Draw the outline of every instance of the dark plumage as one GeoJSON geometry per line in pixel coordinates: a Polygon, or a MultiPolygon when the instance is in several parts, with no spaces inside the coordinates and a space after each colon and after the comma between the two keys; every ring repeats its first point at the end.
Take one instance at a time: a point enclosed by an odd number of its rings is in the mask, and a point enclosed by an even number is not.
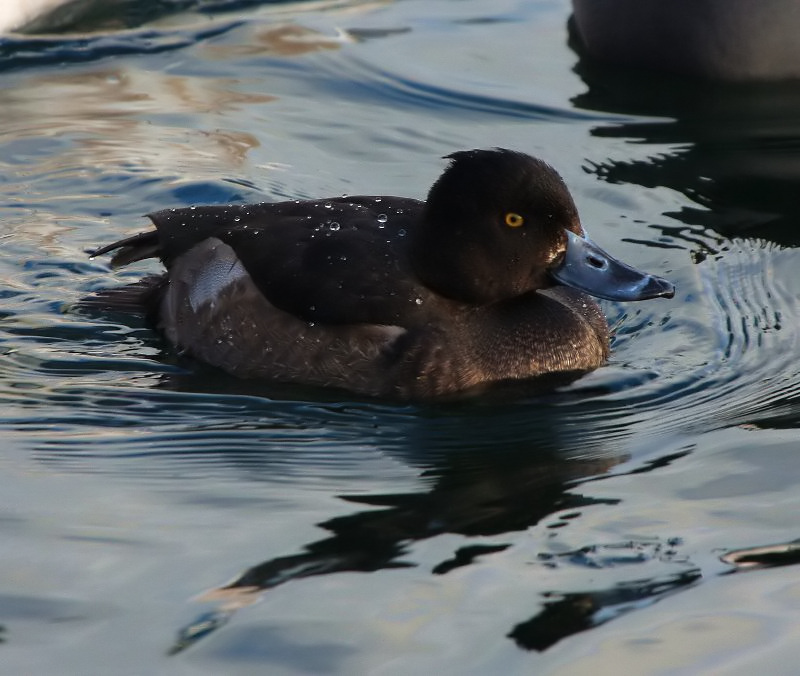
{"type": "Polygon", "coordinates": [[[608,354],[608,326],[597,304],[581,291],[626,301],[673,294],[670,283],[626,267],[585,239],[574,202],[559,175],[545,163],[519,152],[497,149],[465,151],[450,155],[451,164],[432,187],[426,202],[401,197],[361,196],[237,206],[210,206],[165,210],[149,215],[157,229],[100,248],[94,255],[117,250],[111,264],[117,266],[157,255],[168,269],[163,278],[135,289],[159,329],[181,350],[236,375],[343,388],[367,395],[419,399],[450,395],[486,384],[560,374],[564,381],[601,366],[608,354]]]}

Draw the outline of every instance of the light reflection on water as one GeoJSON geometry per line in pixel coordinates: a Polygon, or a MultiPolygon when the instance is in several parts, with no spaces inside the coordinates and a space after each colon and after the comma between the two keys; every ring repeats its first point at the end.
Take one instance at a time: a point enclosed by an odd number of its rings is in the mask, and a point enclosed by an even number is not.
{"type": "MultiPolygon", "coordinates": [[[[786,615],[774,589],[797,593],[790,580],[772,571],[726,577],[722,553],[794,541],[798,399],[798,276],[794,216],[796,87],[701,88],[578,65],[566,45],[567,2],[439,2],[248,3],[171,17],[162,4],[121,32],[87,19],[88,36],[11,37],[0,44],[0,165],[2,172],[0,387],[5,435],[2,527],[9,553],[0,569],[0,606],[9,663],[46,672],[153,671],[180,659],[186,666],[244,674],[258,664],[282,673],[455,672],[462,673],[597,672],[637,658],[641,673],[667,667],[681,650],[698,665],[759,655],[751,638],[786,615]],[[142,212],[184,204],[306,197],[357,191],[421,196],[442,168],[437,157],[458,148],[503,145],[542,155],[565,175],[593,237],[622,258],[677,282],[675,301],[604,305],[616,333],[611,364],[554,396],[417,407],[351,399],[330,393],[236,381],[174,356],[142,321],[124,316],[89,317],[73,308],[82,295],[158,270],[156,264],[113,273],[86,251],[145,227],[142,212]],[[747,623],[734,627],[743,651],[731,658],[723,630],[707,630],[705,646],[688,648],[682,619],[701,608],[708,627],[733,627],[731,597],[748,591],[747,623]],[[647,655],[614,637],[626,634],[643,643],[656,636],[673,649],[647,655]]],[[[772,665],[790,652],[790,629],[778,631],[772,665]]]]}

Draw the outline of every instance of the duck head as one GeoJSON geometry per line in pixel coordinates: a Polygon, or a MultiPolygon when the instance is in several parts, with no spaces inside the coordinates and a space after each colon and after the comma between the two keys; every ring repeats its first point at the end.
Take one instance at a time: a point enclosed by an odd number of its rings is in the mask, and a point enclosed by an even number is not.
{"type": "Polygon", "coordinates": [[[674,296],[674,287],[669,281],[637,270],[615,259],[585,236],[573,199],[559,174],[545,162],[520,152],[498,149],[461,151],[447,156],[452,162],[430,189],[425,207],[422,226],[414,235],[412,256],[418,276],[431,288],[443,295],[468,304],[484,305],[560,284],[572,287],[601,298],[627,301],[674,296]]]}

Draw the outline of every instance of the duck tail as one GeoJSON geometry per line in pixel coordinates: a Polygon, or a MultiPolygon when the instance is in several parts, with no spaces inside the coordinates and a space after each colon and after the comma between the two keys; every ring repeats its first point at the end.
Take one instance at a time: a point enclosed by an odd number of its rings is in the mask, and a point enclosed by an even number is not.
{"type": "Polygon", "coordinates": [[[122,267],[131,263],[153,257],[161,257],[161,246],[157,230],[150,230],[115,242],[97,249],[90,254],[91,259],[110,252],[116,251],[110,262],[112,268],[122,267]]]}
{"type": "Polygon", "coordinates": [[[118,312],[128,314],[144,315],[149,317],[154,308],[158,307],[166,281],[165,275],[149,275],[136,282],[119,287],[96,291],[80,299],[75,305],[73,309],[92,315],[118,312]]]}

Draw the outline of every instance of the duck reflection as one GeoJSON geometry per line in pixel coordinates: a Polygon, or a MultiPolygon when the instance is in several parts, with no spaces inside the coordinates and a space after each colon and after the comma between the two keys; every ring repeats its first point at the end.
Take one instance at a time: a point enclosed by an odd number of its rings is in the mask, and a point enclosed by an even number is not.
{"type": "MultiPolygon", "coordinates": [[[[217,604],[215,609],[201,616],[182,630],[169,653],[178,653],[227,622],[236,611],[257,601],[266,590],[307,577],[342,572],[367,572],[418,565],[404,558],[414,542],[448,533],[471,537],[497,537],[497,542],[466,544],[431,566],[431,574],[443,575],[512,546],[502,536],[532,527],[560,511],[564,522],[580,517],[581,509],[600,504],[613,505],[618,501],[595,498],[580,491],[582,483],[602,478],[610,469],[627,458],[608,448],[608,435],[572,431],[583,436],[584,445],[557,433],[571,427],[555,409],[546,406],[532,416],[528,401],[528,419],[513,429],[513,420],[520,421],[521,409],[491,415],[489,410],[470,410],[468,414],[420,416],[400,448],[386,449],[406,463],[423,468],[422,477],[430,483],[428,490],[410,493],[342,496],[350,504],[371,506],[318,524],[330,535],[305,546],[302,551],[271,558],[244,571],[233,582],[204,594],[200,600],[217,604]],[[580,448],[580,456],[566,454],[565,447],[580,448]]],[[[542,649],[560,639],[597,623],[591,617],[620,598],[610,590],[594,596],[593,606],[576,605],[583,612],[578,622],[573,612],[563,623],[548,622],[537,632],[535,623],[508,635],[523,647],[542,649]]],[[[657,596],[666,590],[662,582],[654,583],[639,596],[657,596]]],[[[551,613],[552,603],[547,602],[542,613],[551,613]]]]}
{"type": "Polygon", "coordinates": [[[542,611],[529,620],[515,626],[508,636],[524,649],[540,651],[545,650],[567,636],[596,627],[601,623],[596,616],[602,610],[606,621],[631,610],[633,605],[664,596],[673,591],[681,590],[699,581],[702,576],[699,570],[693,569],[660,579],[638,580],[627,585],[600,590],[555,595],[545,603],[542,611]]]}
{"type": "Polygon", "coordinates": [[[573,105],[582,109],[656,118],[600,125],[591,132],[596,137],[628,139],[636,143],[661,146],[649,158],[624,161],[603,160],[595,165],[594,171],[609,183],[633,183],[649,187],[663,186],[681,192],[697,204],[670,215],[687,224],[709,228],[726,237],[758,236],[788,246],[800,244],[796,221],[797,192],[800,185],[800,82],[737,84],[709,83],[603,65],[582,57],[575,70],[589,89],[572,99],[573,105]],[[664,153],[664,145],[672,147],[664,153]]]}

